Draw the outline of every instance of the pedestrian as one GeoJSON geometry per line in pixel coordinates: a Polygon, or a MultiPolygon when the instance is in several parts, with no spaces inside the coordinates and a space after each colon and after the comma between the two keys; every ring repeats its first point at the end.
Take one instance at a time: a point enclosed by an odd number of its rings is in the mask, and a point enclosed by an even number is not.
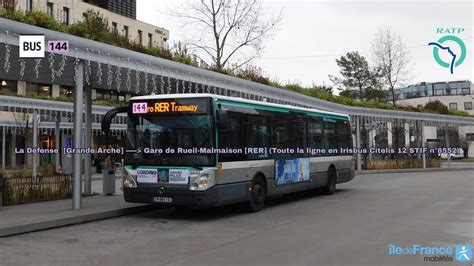
{"type": "Polygon", "coordinates": [[[109,169],[113,167],[113,162],[110,155],[108,155],[105,160],[104,163],[104,168],[109,169]]]}

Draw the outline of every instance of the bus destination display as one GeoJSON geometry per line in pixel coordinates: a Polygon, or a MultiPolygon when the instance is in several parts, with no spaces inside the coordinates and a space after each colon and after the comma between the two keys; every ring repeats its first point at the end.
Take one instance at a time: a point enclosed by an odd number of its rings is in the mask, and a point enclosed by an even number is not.
{"type": "Polygon", "coordinates": [[[131,105],[132,110],[132,114],[166,114],[189,113],[206,113],[208,105],[207,101],[203,99],[199,100],[193,99],[158,99],[154,101],[143,101],[133,102],[131,105]]]}

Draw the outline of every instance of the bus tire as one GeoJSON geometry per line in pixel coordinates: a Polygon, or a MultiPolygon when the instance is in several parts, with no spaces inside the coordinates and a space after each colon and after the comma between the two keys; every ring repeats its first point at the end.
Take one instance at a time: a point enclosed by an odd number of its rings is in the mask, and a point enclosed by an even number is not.
{"type": "Polygon", "coordinates": [[[331,166],[328,170],[327,174],[328,176],[327,184],[324,188],[323,186],[323,194],[328,195],[333,195],[336,189],[337,175],[335,168],[331,166]]]}
{"type": "Polygon", "coordinates": [[[263,208],[266,196],[266,188],[264,178],[261,176],[255,176],[252,181],[251,185],[249,189],[249,194],[248,211],[251,212],[259,212],[263,208]]]}

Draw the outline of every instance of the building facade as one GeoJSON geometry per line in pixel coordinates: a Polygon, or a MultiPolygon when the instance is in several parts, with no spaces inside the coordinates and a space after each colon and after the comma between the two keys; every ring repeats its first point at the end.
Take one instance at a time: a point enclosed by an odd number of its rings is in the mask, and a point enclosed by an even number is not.
{"type": "Polygon", "coordinates": [[[83,2],[86,2],[92,4],[97,5],[100,7],[116,13],[133,19],[136,19],[136,0],[86,0],[83,2]]]}
{"type": "Polygon", "coordinates": [[[3,7],[13,6],[17,9],[27,12],[34,10],[39,10],[47,13],[55,18],[60,22],[67,25],[77,22],[86,20],[88,10],[92,10],[98,12],[106,18],[110,30],[126,36],[130,41],[139,43],[146,47],[158,47],[162,48],[166,46],[166,43],[169,38],[169,30],[136,20],[136,0],[104,0],[102,1],[62,0],[2,0],[1,2],[3,7]]]}
{"type": "Polygon", "coordinates": [[[470,115],[474,115],[474,89],[472,83],[466,80],[459,81],[441,82],[431,83],[423,82],[415,85],[411,85],[407,87],[394,90],[397,104],[404,105],[417,106],[424,105],[430,101],[438,100],[448,107],[450,109],[464,111],[470,115]]]}

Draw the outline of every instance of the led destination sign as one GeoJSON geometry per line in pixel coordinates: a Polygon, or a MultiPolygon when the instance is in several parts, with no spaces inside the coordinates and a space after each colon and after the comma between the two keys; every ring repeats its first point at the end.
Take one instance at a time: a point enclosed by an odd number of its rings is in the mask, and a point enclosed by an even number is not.
{"type": "Polygon", "coordinates": [[[179,105],[175,102],[157,102],[153,105],[148,107],[148,103],[144,102],[139,102],[137,103],[133,103],[132,108],[132,113],[136,114],[137,113],[165,113],[188,112],[197,112],[197,111],[199,107],[198,105],[179,105]]]}
{"type": "Polygon", "coordinates": [[[207,99],[158,99],[160,100],[148,101],[143,101],[133,102],[131,105],[132,110],[132,114],[159,114],[182,113],[206,113],[209,105],[207,99]]]}

